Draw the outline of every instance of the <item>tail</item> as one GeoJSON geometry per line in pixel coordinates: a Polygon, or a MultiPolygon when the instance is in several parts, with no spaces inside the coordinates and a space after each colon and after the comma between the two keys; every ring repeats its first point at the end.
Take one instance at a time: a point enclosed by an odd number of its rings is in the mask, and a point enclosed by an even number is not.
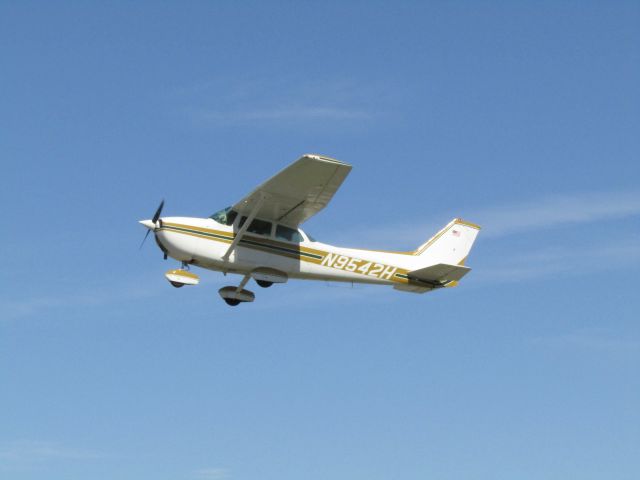
{"type": "Polygon", "coordinates": [[[429,240],[412,253],[420,258],[419,265],[426,266],[438,264],[463,265],[471,249],[481,227],[475,224],[474,224],[458,218],[454,219],[429,240]]]}

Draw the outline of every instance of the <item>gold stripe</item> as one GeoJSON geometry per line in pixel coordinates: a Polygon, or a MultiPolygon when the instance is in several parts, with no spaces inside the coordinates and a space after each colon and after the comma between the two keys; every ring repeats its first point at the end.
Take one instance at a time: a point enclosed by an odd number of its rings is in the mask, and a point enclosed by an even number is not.
{"type": "Polygon", "coordinates": [[[179,270],[170,270],[166,272],[166,275],[176,275],[190,278],[195,279],[199,279],[198,275],[195,274],[185,270],[177,269],[179,270]]]}
{"type": "MultiPolygon", "coordinates": [[[[242,247],[263,251],[267,253],[274,254],[305,261],[316,264],[320,264],[327,253],[320,250],[296,247],[295,245],[272,241],[266,242],[264,238],[252,236],[245,236],[247,240],[252,241],[269,243],[266,245],[251,245],[241,244],[242,247]],[[300,252],[324,257],[322,258],[311,258],[300,255],[300,252]],[[283,251],[277,252],[270,249],[269,246],[291,250],[288,252],[283,251]]],[[[207,234],[213,234],[223,236],[232,234],[234,233],[214,230],[188,225],[164,222],[162,226],[199,231],[203,234],[167,229],[170,233],[176,233],[223,243],[231,244],[232,240],[225,238],[213,238],[207,234]]]]}
{"type": "MultiPolygon", "coordinates": [[[[217,241],[223,243],[227,243],[229,244],[233,242],[230,240],[218,238],[213,238],[209,236],[203,235],[205,234],[200,234],[189,232],[180,231],[168,230],[172,233],[175,233],[192,236],[198,238],[211,239],[209,240],[217,241]]],[[[185,228],[187,227],[183,227],[181,228],[185,228]]],[[[162,228],[159,230],[163,230],[162,228]]]]}
{"type": "Polygon", "coordinates": [[[458,217],[455,221],[456,224],[468,226],[475,229],[480,230],[481,230],[482,227],[478,225],[464,220],[459,218],[458,217]]]}
{"type": "MultiPolygon", "coordinates": [[[[249,234],[245,234],[243,238],[250,240],[257,241],[276,247],[298,250],[304,253],[320,255],[326,255],[327,252],[298,245],[249,234]]],[[[207,228],[175,223],[163,222],[163,225],[180,228],[184,228],[210,234],[235,237],[236,236],[235,232],[216,230],[207,228]]],[[[231,243],[232,240],[230,240],[224,243],[231,243]]],[[[186,234],[188,232],[180,232],[186,234]]],[[[219,239],[221,241],[225,240],[219,239]]]]}
{"type": "MultiPolygon", "coordinates": [[[[231,232],[227,232],[188,225],[167,222],[163,222],[163,226],[174,227],[202,232],[202,234],[182,231],[167,230],[172,233],[176,233],[228,244],[233,242],[229,239],[215,238],[205,235],[206,233],[220,235],[235,235],[231,232]]],[[[311,258],[297,255],[293,252],[275,252],[269,249],[268,245],[263,246],[257,245],[241,245],[245,248],[250,248],[256,250],[264,251],[271,254],[283,256],[296,259],[310,263],[321,264],[324,258],[329,252],[304,247],[300,247],[299,250],[305,253],[310,253],[323,256],[322,259],[311,258]]],[[[407,278],[400,278],[396,275],[407,275],[410,271],[393,265],[386,265],[397,269],[389,280],[396,283],[408,283],[411,281],[407,278]]],[[[294,250],[298,249],[293,245],[253,236],[246,236],[250,239],[271,244],[273,246],[287,248],[294,250]]],[[[336,251],[335,254],[342,255],[336,251]]],[[[364,262],[366,260],[357,258],[364,262]]],[[[368,276],[363,275],[364,279],[368,276]]]]}

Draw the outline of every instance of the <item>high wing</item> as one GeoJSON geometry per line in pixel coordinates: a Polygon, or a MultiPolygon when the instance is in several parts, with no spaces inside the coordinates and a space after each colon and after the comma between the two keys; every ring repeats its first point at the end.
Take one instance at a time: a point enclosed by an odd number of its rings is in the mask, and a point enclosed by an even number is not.
{"type": "Polygon", "coordinates": [[[232,208],[240,214],[286,224],[292,227],[296,227],[304,222],[324,208],[329,202],[352,168],[350,165],[328,157],[306,154],[259,186],[247,196],[235,204],[232,208]]]}

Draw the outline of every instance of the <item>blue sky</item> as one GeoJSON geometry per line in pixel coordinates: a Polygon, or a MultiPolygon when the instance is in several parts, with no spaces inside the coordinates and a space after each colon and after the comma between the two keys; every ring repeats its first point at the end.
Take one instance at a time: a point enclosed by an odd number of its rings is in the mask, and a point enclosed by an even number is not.
{"type": "Polygon", "coordinates": [[[1,478],[206,480],[293,479],[635,479],[640,468],[640,343],[638,280],[640,269],[640,7],[637,2],[348,2],[315,4],[304,2],[24,2],[0,2],[0,133],[3,219],[0,284],[0,472],[1,478]],[[173,290],[162,276],[176,262],[164,262],[152,242],[137,250],[145,231],[136,221],[151,216],[161,198],[166,198],[165,214],[205,216],[239,199],[259,183],[307,151],[322,153],[354,164],[353,171],[329,207],[304,227],[323,242],[372,248],[403,249],[415,247],[457,215],[484,226],[468,263],[474,270],[457,289],[416,296],[382,288],[298,282],[257,292],[257,302],[230,310],[215,292],[230,280],[207,271],[199,288],[173,290]]]}

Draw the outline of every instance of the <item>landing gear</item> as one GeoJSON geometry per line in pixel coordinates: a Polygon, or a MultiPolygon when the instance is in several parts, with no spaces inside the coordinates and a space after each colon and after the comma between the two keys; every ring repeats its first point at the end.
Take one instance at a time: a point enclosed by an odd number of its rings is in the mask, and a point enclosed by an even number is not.
{"type": "Polygon", "coordinates": [[[244,288],[252,277],[261,288],[269,288],[275,283],[284,283],[289,279],[285,272],[267,267],[258,267],[245,274],[240,284],[236,287],[232,286],[224,287],[219,290],[219,294],[228,305],[232,306],[236,306],[240,303],[245,302],[253,302],[255,298],[254,293],[244,288]]]}
{"type": "Polygon", "coordinates": [[[236,306],[242,302],[253,302],[255,297],[254,293],[248,290],[244,289],[244,287],[248,282],[252,276],[246,274],[240,284],[236,287],[230,286],[221,288],[219,291],[220,295],[227,304],[231,306],[236,306]]]}
{"type": "Polygon", "coordinates": [[[176,288],[179,288],[185,285],[197,285],[199,282],[199,277],[195,274],[188,271],[188,264],[183,261],[181,269],[168,270],[165,274],[165,276],[171,285],[176,288]]]}

